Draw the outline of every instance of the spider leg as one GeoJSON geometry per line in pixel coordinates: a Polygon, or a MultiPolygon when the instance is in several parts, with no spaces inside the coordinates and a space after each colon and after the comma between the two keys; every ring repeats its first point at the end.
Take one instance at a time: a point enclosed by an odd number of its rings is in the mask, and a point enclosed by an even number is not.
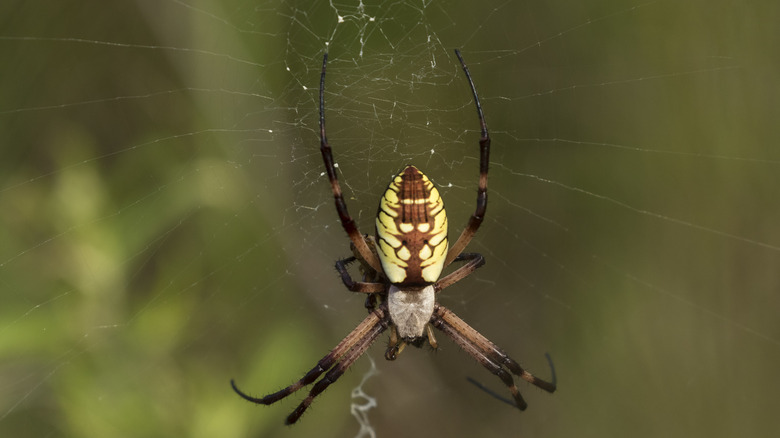
{"type": "Polygon", "coordinates": [[[467,79],[473,95],[481,129],[481,137],[479,142],[480,150],[480,172],[475,213],[471,216],[467,225],[457,240],[449,249],[444,265],[447,266],[462,252],[471,240],[483,221],[485,215],[487,204],[487,187],[490,145],[491,142],[478,95],[467,66],[461,55],[459,49],[454,51],[460,62],[467,79]]]}
{"type": "Polygon", "coordinates": [[[323,392],[329,385],[337,381],[343,374],[359,357],[363,355],[368,348],[386,328],[386,322],[379,318],[370,328],[358,341],[325,376],[314,385],[308,395],[290,415],[286,418],[286,424],[289,425],[296,422],[319,394],[323,392]]]}
{"type": "Polygon", "coordinates": [[[384,283],[366,282],[355,282],[351,277],[347,269],[348,264],[356,260],[354,256],[341,260],[337,261],[335,265],[336,269],[339,273],[344,284],[350,291],[354,292],[371,294],[383,292],[387,289],[384,283]]]}
{"type": "Polygon", "coordinates": [[[508,387],[515,401],[516,406],[521,410],[527,409],[527,404],[520,393],[510,373],[489,357],[484,351],[479,348],[451,325],[440,318],[440,315],[434,314],[432,321],[433,325],[452,338],[461,348],[478,361],[482,366],[501,379],[504,384],[508,387]]]}
{"type": "MultiPolygon", "coordinates": [[[[481,384],[480,382],[470,377],[467,377],[466,380],[478,387],[480,389],[498,400],[510,405],[510,406],[514,404],[513,402],[499,395],[490,389],[481,384]]],[[[554,386],[557,381],[554,365],[551,357],[549,353],[545,353],[545,357],[547,358],[551,373],[551,381],[554,386]]]]}
{"type": "Polygon", "coordinates": [[[485,264],[485,259],[480,253],[463,253],[454,259],[455,262],[466,261],[467,263],[439,280],[434,285],[435,291],[438,292],[450,286],[466,277],[480,267],[485,264]]]}
{"type": "Polygon", "coordinates": [[[364,306],[367,310],[370,313],[376,308],[378,300],[377,299],[377,295],[375,294],[368,294],[365,299],[364,306]]]}
{"type": "Polygon", "coordinates": [[[329,384],[334,382],[368,347],[389,325],[387,308],[385,303],[372,312],[332,350],[318,362],[316,366],[307,373],[300,380],[277,392],[263,397],[255,397],[248,395],[239,389],[232,379],[231,386],[236,393],[246,400],[257,404],[270,405],[294,393],[303,387],[312,383],[324,373],[328,371],[325,377],[315,385],[309,395],[304,401],[287,419],[287,425],[295,422],[310,404],[314,397],[323,391],[329,384]]]}
{"type": "Polygon", "coordinates": [[[319,99],[321,152],[328,177],[331,185],[337,211],[343,227],[359,253],[368,265],[376,271],[381,273],[381,268],[380,263],[377,257],[371,250],[348,212],[337,177],[331,148],[328,143],[326,133],[324,113],[324,95],[326,68],[328,55],[326,51],[323,57],[322,68],[320,82],[319,99]]]}
{"type": "Polygon", "coordinates": [[[491,372],[501,379],[512,394],[516,405],[521,410],[525,410],[527,406],[518,389],[511,374],[506,371],[505,367],[514,374],[534,385],[548,392],[555,392],[557,383],[544,381],[524,369],[497,346],[470,326],[451,311],[442,306],[437,304],[434,309],[434,314],[431,319],[431,323],[450,337],[465,351],[491,372]]]}

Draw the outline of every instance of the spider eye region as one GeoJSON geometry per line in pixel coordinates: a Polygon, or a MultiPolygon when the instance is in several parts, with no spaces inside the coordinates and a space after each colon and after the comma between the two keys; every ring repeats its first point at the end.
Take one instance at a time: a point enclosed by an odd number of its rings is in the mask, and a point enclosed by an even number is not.
{"type": "Polygon", "coordinates": [[[406,166],[391,182],[381,198],[376,219],[376,236],[378,256],[385,274],[391,283],[409,286],[421,286],[431,284],[438,280],[444,265],[448,249],[447,228],[447,219],[442,198],[432,182],[414,166],[406,166]]]}

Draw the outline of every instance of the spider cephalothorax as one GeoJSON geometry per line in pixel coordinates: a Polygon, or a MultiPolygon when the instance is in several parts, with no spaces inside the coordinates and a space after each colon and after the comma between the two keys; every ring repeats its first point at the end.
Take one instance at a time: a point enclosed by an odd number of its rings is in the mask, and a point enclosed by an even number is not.
{"type": "Polygon", "coordinates": [[[324,111],[324,90],[327,52],[323,58],[320,80],[320,148],[340,220],[350,239],[354,255],[335,263],[343,282],[350,291],[368,294],[365,302],[370,314],[310,371],[302,378],[281,391],[259,398],[245,394],[231,381],[234,390],[243,398],[254,403],[269,405],[284,398],[305,386],[316,382],[306,398],[286,419],[287,425],[296,422],[316,397],[343,374],[368,348],[384,330],[390,328],[390,342],[384,357],[394,361],[407,343],[419,347],[427,343],[433,348],[438,347],[432,327],[443,332],[487,369],[500,378],[510,391],[518,408],[522,410],[527,407],[512,378],[512,373],[548,392],[556,391],[555,376],[552,382],[542,380],[527,372],[497,346],[436,301],[436,293],[459,281],[484,264],[484,258],[479,254],[462,252],[482,223],[487,205],[487,182],[490,140],[478,96],[467,67],[458,50],[455,50],[470,86],[479,118],[481,133],[479,144],[480,168],[476,208],[463,232],[450,248],[447,233],[448,222],[442,198],[430,180],[414,166],[407,166],[392,180],[381,198],[377,214],[375,238],[362,235],[348,212],[337,177],[332,152],[326,137],[324,111]],[[346,267],[356,260],[360,262],[362,281],[354,281],[346,267]],[[440,273],[453,262],[465,263],[442,278],[440,273]],[[316,381],[324,373],[325,377],[316,381]]]}

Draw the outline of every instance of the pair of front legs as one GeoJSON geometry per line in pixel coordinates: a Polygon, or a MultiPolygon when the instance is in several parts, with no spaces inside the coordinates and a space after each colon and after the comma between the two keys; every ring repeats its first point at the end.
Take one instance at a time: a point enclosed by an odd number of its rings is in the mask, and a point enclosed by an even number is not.
{"type": "MultiPolygon", "coordinates": [[[[231,381],[234,391],[243,398],[253,403],[270,405],[294,393],[307,385],[314,384],[308,395],[286,419],[286,424],[295,423],[307,409],[316,397],[339,378],[359,357],[363,355],[384,330],[393,326],[386,302],[375,303],[376,297],[386,291],[386,283],[354,282],[346,271],[347,264],[355,259],[350,258],[337,263],[336,268],[341,274],[347,288],[356,292],[368,293],[369,301],[374,300],[368,316],[333,349],[319,361],[317,365],[296,382],[278,392],[262,397],[253,397],[243,392],[231,381]]],[[[434,311],[427,329],[429,344],[436,345],[431,326],[440,330],[451,338],[459,346],[492,373],[499,377],[512,394],[516,405],[519,409],[524,410],[527,406],[514,382],[513,374],[546,391],[553,392],[556,388],[554,371],[552,382],[541,380],[525,370],[502,350],[448,309],[436,303],[434,307],[434,311]]],[[[435,285],[437,291],[445,288],[463,278],[483,264],[484,260],[480,254],[462,254],[454,260],[465,261],[465,265],[443,278],[435,285]]],[[[391,345],[386,354],[395,358],[403,345],[396,333],[394,341],[391,334],[391,345]]],[[[364,275],[365,279],[380,280],[374,272],[364,275]]]]}
{"type": "MultiPolygon", "coordinates": [[[[550,393],[556,391],[556,380],[554,370],[551,382],[540,379],[524,369],[500,348],[448,309],[436,302],[432,317],[426,328],[426,337],[418,338],[419,343],[427,342],[435,349],[438,345],[432,329],[433,326],[445,333],[461,348],[492,373],[499,377],[511,392],[517,407],[522,410],[526,409],[527,405],[514,382],[513,374],[550,393]]],[[[454,258],[454,262],[465,262],[464,265],[444,277],[434,284],[434,288],[437,293],[466,277],[484,264],[484,257],[477,253],[463,253],[454,258]]],[[[347,265],[355,260],[355,256],[336,262],[336,267],[346,287],[353,292],[368,293],[367,308],[370,302],[375,303],[376,295],[385,292],[386,284],[382,283],[353,281],[347,270],[347,265]]],[[[386,360],[395,360],[407,344],[406,340],[399,338],[396,328],[390,320],[390,342],[385,354],[386,360]]],[[[364,279],[371,278],[373,274],[364,274],[364,279]]],[[[418,346],[417,342],[412,341],[413,345],[418,346]]]]}

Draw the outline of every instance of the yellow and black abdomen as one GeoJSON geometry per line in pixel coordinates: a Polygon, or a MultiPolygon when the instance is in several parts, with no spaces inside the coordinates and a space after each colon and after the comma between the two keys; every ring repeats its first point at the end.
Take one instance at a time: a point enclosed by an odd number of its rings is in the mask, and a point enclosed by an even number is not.
{"type": "Polygon", "coordinates": [[[408,166],[391,181],[380,202],[376,220],[376,238],[378,255],[385,274],[391,283],[406,286],[422,286],[436,282],[442,271],[448,248],[446,211],[438,191],[427,177],[414,166],[408,166]]]}

